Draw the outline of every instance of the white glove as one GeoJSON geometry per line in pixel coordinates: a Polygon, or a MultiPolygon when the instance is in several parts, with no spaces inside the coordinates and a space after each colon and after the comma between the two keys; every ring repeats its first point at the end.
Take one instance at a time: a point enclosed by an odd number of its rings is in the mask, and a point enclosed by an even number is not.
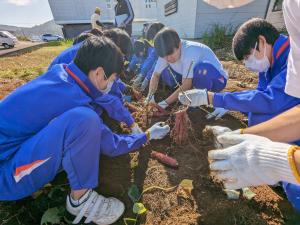
{"type": "Polygon", "coordinates": [[[164,100],[158,103],[158,104],[161,108],[165,109],[170,105],[164,100]]]}
{"type": "Polygon", "coordinates": [[[131,130],[132,132],[130,133],[135,134],[139,134],[144,133],[140,127],[139,127],[137,123],[135,123],[131,126],[131,130]]]}
{"type": "MultiPolygon", "coordinates": [[[[298,184],[291,169],[288,158],[288,152],[291,146],[291,145],[283,143],[273,142],[265,138],[257,136],[251,140],[244,141],[237,145],[221,150],[215,150],[209,151],[208,156],[210,163],[210,168],[217,179],[222,180],[226,189],[238,189],[250,186],[255,186],[267,184],[272,185],[277,183],[280,181],[285,181],[291,183],[298,184]]],[[[223,135],[223,140],[230,139],[235,136],[246,136],[244,135],[227,135],[223,135]]],[[[227,140],[227,142],[233,142],[228,140],[227,140]]]]}
{"type": "Polygon", "coordinates": [[[226,148],[231,146],[239,144],[245,141],[249,141],[255,143],[262,141],[270,141],[268,138],[256,135],[250,134],[242,134],[237,132],[241,130],[238,130],[234,132],[227,132],[223,134],[216,137],[216,142],[220,144],[223,147],[221,148],[226,148]]]}
{"type": "Polygon", "coordinates": [[[144,78],[142,74],[138,74],[134,80],[133,79],[133,83],[132,87],[135,89],[139,89],[140,85],[141,85],[144,78]]]}
{"type": "Polygon", "coordinates": [[[163,138],[169,133],[170,129],[169,125],[165,125],[165,123],[161,122],[159,122],[155,124],[150,128],[146,131],[146,133],[149,141],[150,140],[157,139],[161,139],[163,138]]]}
{"type": "Polygon", "coordinates": [[[147,78],[145,78],[142,83],[140,89],[142,91],[143,91],[148,87],[149,81],[147,78]]]}
{"type": "Polygon", "coordinates": [[[209,113],[206,117],[206,119],[211,120],[209,119],[215,118],[215,120],[219,119],[225,115],[229,110],[227,110],[223,108],[215,108],[215,110],[211,113],[209,113]]]}
{"type": "Polygon", "coordinates": [[[208,105],[208,98],[207,91],[202,89],[194,89],[186,91],[185,92],[185,94],[183,93],[179,93],[178,98],[179,101],[184,105],[188,105],[192,107],[195,107],[203,105],[208,105]],[[191,101],[190,103],[189,101],[185,95],[186,94],[191,101]]]}
{"type": "Polygon", "coordinates": [[[241,134],[241,129],[236,130],[232,131],[231,129],[227,127],[217,126],[211,126],[207,125],[205,128],[206,131],[211,132],[214,138],[214,145],[217,149],[221,148],[225,148],[224,147],[222,144],[221,145],[217,139],[218,136],[225,134],[241,134]]]}
{"type": "Polygon", "coordinates": [[[155,101],[154,94],[152,95],[149,93],[146,98],[144,102],[145,105],[148,105],[150,103],[157,103],[155,101]]]}

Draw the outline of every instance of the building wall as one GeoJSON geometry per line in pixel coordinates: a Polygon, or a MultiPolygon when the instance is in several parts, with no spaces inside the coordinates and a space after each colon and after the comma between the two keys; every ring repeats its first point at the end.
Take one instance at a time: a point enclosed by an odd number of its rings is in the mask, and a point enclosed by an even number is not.
{"type": "Polygon", "coordinates": [[[198,0],[197,8],[196,13],[195,38],[200,38],[204,32],[208,31],[209,32],[213,24],[218,24],[225,25],[229,27],[235,28],[251,18],[256,17],[265,18],[267,6],[269,0],[257,0],[250,3],[244,6],[237,8],[229,9],[225,9],[221,10],[207,4],[202,0],[198,0]]]}
{"type": "Polygon", "coordinates": [[[196,11],[197,5],[197,0],[178,0],[178,9],[177,13],[170,15],[166,17],[164,11],[164,7],[166,3],[170,2],[170,0],[158,0],[157,6],[158,12],[158,20],[163,23],[167,26],[174,28],[179,34],[181,38],[193,38],[195,35],[196,11]]]}
{"type": "Polygon", "coordinates": [[[283,14],[282,10],[280,11],[273,11],[274,3],[275,5],[275,0],[271,0],[270,3],[267,16],[266,19],[274,25],[277,29],[281,29],[285,28],[284,17],[283,19],[283,14]]]}
{"type": "MultiPolygon", "coordinates": [[[[100,20],[103,22],[113,22],[115,14],[114,11],[114,7],[116,3],[116,0],[48,0],[54,19],[56,23],[61,25],[65,24],[78,23],[90,23],[90,18],[94,11],[97,6],[101,8],[101,16],[100,20]]],[[[134,11],[135,16],[135,20],[143,20],[152,19],[157,17],[157,5],[156,0],[130,0],[134,11]]]]}

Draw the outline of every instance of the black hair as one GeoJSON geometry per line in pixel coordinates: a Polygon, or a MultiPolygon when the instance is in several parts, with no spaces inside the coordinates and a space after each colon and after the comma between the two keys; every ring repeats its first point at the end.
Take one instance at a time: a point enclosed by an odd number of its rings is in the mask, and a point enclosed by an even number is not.
{"type": "Polygon", "coordinates": [[[148,41],[153,40],[156,35],[165,25],[159,22],[155,22],[153,23],[149,25],[148,25],[145,36],[148,41]]]}
{"type": "Polygon", "coordinates": [[[154,39],[154,46],[157,53],[159,57],[164,57],[173,53],[176,48],[179,48],[180,40],[178,33],[173,29],[166,27],[165,27],[157,33],[154,39]]]}
{"type": "Polygon", "coordinates": [[[97,28],[94,28],[88,32],[99,37],[103,36],[103,32],[99,29],[97,28]]]}
{"type": "Polygon", "coordinates": [[[87,33],[82,33],[80,34],[74,39],[73,44],[74,45],[79,43],[83,41],[92,36],[93,36],[93,34],[87,33]]]}
{"type": "MultiPolygon", "coordinates": [[[[242,60],[247,56],[251,54],[251,50],[255,48],[255,43],[258,42],[259,38],[260,35],[265,37],[267,43],[273,46],[275,42],[278,38],[280,34],[279,33],[279,32],[272,24],[265,20],[260,18],[254,18],[247,21],[243,24],[240,27],[237,31],[233,39],[232,47],[234,55],[238,60],[242,60]]],[[[258,51],[258,47],[257,45],[257,49],[258,51]]]]}
{"type": "Polygon", "coordinates": [[[79,49],[74,60],[74,62],[87,76],[91,70],[94,70],[101,66],[108,77],[114,73],[121,74],[123,71],[123,64],[124,66],[123,56],[119,48],[109,39],[105,37],[100,37],[92,36],[84,41],[82,45],[79,49]]]}
{"type": "Polygon", "coordinates": [[[133,49],[132,43],[130,37],[127,32],[121,29],[117,28],[111,28],[113,29],[105,30],[103,33],[104,36],[110,38],[120,49],[123,54],[128,57],[132,55],[133,49]]]}
{"type": "Polygon", "coordinates": [[[76,37],[73,42],[73,45],[77,44],[81,42],[94,35],[100,37],[104,34],[103,33],[100,29],[96,28],[93,29],[88,31],[83,32],[76,37]]]}
{"type": "Polygon", "coordinates": [[[145,44],[143,40],[136,40],[134,43],[133,50],[134,48],[134,54],[137,56],[139,56],[141,52],[142,52],[144,55],[146,51],[146,47],[145,44]]]}

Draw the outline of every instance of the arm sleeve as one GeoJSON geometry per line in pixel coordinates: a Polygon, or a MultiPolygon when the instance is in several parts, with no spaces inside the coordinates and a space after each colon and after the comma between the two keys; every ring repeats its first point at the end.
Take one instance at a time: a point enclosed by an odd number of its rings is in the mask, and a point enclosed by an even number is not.
{"type": "Polygon", "coordinates": [[[128,10],[128,16],[124,22],[126,24],[128,24],[132,22],[134,18],[134,13],[130,2],[128,1],[130,0],[125,0],[128,10]]]}
{"type": "Polygon", "coordinates": [[[101,149],[101,153],[110,157],[113,157],[125,154],[132,151],[136,150],[148,141],[147,140],[146,134],[142,134],[122,135],[116,134],[111,131],[104,123],[103,125],[101,135],[101,143],[100,145],[101,149]]]}
{"type": "Polygon", "coordinates": [[[214,107],[221,107],[226,109],[244,112],[248,112],[266,114],[275,113],[281,111],[285,108],[287,109],[299,103],[297,99],[284,93],[285,81],[286,70],[285,70],[275,77],[265,90],[254,90],[246,91],[231,93],[215,93],[213,103],[214,107]]]}
{"type": "Polygon", "coordinates": [[[96,101],[99,105],[101,107],[108,113],[109,117],[119,122],[123,122],[125,123],[130,127],[134,122],[134,120],[128,109],[126,108],[118,97],[108,94],[106,94],[96,99],[96,101]]]}
{"type": "Polygon", "coordinates": [[[154,49],[152,49],[145,61],[143,63],[141,67],[141,73],[145,78],[147,75],[147,74],[151,69],[155,63],[157,59],[157,57],[156,53],[154,49]]]}
{"type": "Polygon", "coordinates": [[[153,73],[156,73],[161,74],[164,69],[167,68],[168,64],[163,58],[159,57],[156,63],[153,73]]]}

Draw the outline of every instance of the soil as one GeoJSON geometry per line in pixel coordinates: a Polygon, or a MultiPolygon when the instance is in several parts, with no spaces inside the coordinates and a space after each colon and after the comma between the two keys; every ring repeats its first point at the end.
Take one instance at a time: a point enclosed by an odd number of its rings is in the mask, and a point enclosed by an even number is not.
{"type": "MultiPolygon", "coordinates": [[[[141,191],[149,187],[158,186],[162,188],[169,188],[177,185],[184,179],[192,179],[194,188],[190,196],[181,196],[177,188],[167,191],[155,189],[144,194],[140,201],[147,207],[147,212],[139,217],[137,224],[158,225],[190,225],[194,224],[213,225],[263,225],[300,224],[300,217],[288,202],[280,187],[273,187],[263,186],[250,189],[257,195],[251,200],[247,200],[242,197],[238,200],[228,200],[220,184],[213,182],[208,167],[207,152],[213,148],[211,141],[203,138],[202,131],[206,125],[216,125],[225,126],[235,129],[245,126],[245,116],[238,113],[232,113],[225,115],[223,119],[210,121],[205,120],[206,111],[213,111],[209,108],[188,110],[188,114],[193,128],[193,134],[189,136],[189,142],[183,146],[175,145],[169,137],[159,141],[154,141],[142,148],[137,152],[114,158],[101,156],[99,184],[97,191],[106,196],[115,196],[124,202],[126,206],[124,217],[136,218],[132,211],[133,204],[126,193],[132,184],[136,184],[141,191]],[[168,154],[179,162],[179,169],[174,169],[166,167],[150,156],[152,150],[168,154]]],[[[228,69],[230,76],[226,91],[234,91],[255,88],[257,81],[256,76],[246,71],[244,67],[233,62],[224,62],[224,66],[228,69]]],[[[1,80],[0,97],[1,98],[23,82],[21,81],[9,81],[1,80]]],[[[162,89],[158,95],[157,101],[167,95],[168,91],[162,89]]],[[[166,116],[161,118],[153,118],[151,123],[158,121],[166,121],[170,118],[166,116]]],[[[121,218],[116,224],[125,224],[121,218]]]]}

